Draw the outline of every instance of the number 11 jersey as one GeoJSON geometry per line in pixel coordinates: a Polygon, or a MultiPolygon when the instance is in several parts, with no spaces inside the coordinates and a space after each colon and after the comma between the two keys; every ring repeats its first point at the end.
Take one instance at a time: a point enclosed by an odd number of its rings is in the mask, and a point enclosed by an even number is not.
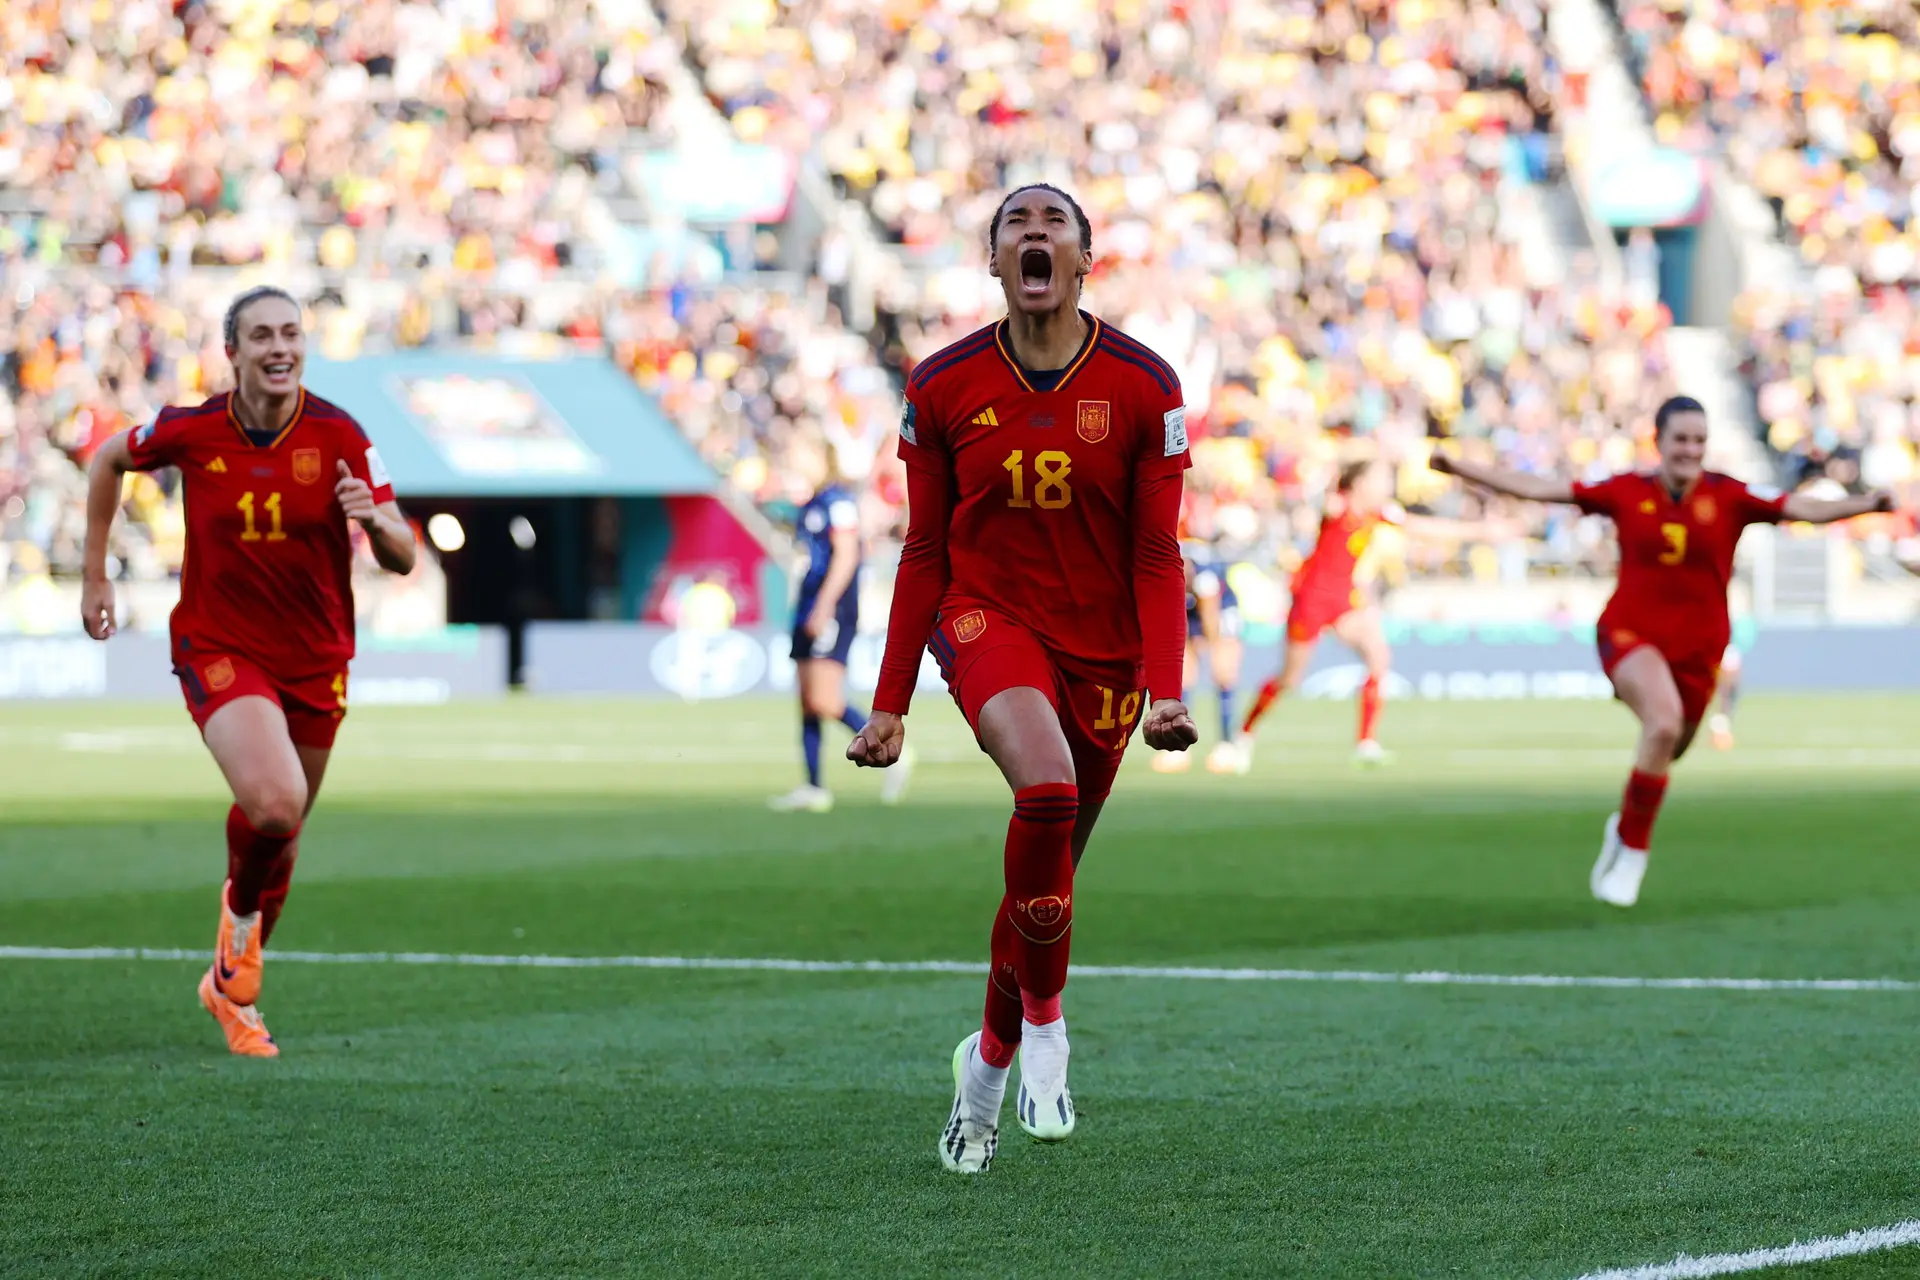
{"type": "Polygon", "coordinates": [[[230,393],[218,394],[197,407],[169,407],[128,437],[133,469],[179,468],[185,498],[186,544],[180,599],[170,619],[176,662],[186,653],[226,652],[246,657],[277,677],[292,678],[342,670],[354,652],[354,612],[351,585],[352,546],[347,520],[335,496],[340,461],[371,487],[376,504],[391,501],[394,493],[377,453],[354,418],[336,406],[301,391],[293,418],[271,443],[255,443],[233,412],[230,393]]]}

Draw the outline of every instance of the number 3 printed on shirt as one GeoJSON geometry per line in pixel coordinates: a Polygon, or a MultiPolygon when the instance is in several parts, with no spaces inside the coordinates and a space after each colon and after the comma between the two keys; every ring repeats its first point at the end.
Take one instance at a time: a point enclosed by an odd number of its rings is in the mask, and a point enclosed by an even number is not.
{"type": "Polygon", "coordinates": [[[1674,566],[1680,564],[1685,558],[1688,542],[1688,529],[1686,525],[1678,523],[1663,523],[1660,527],[1660,531],[1666,543],[1666,548],[1658,558],[1658,562],[1665,566],[1674,566]]]}
{"type": "Polygon", "coordinates": [[[1035,506],[1048,510],[1057,510],[1070,505],[1072,498],[1071,486],[1066,482],[1071,468],[1071,457],[1063,451],[1049,450],[1037,454],[1033,461],[1036,483],[1030,498],[1026,491],[1026,470],[1023,451],[1017,449],[1010,452],[1002,467],[1011,474],[1012,492],[1007,505],[1012,508],[1025,509],[1035,506]]]}

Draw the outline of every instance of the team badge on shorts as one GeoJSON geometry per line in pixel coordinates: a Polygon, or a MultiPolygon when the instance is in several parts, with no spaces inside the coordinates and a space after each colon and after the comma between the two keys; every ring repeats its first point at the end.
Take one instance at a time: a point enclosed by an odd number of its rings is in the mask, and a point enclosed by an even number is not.
{"type": "Polygon", "coordinates": [[[223,657],[205,667],[202,674],[210,692],[220,692],[231,686],[236,681],[236,673],[231,661],[227,658],[223,657]]]}
{"type": "Polygon", "coordinates": [[[978,638],[986,630],[987,620],[982,610],[974,609],[956,618],[953,623],[953,630],[956,640],[960,643],[968,643],[978,638]]]}
{"type": "Polygon", "coordinates": [[[320,450],[312,448],[302,448],[294,451],[292,455],[292,472],[295,480],[301,484],[313,484],[320,479],[322,472],[322,462],[320,450]]]}
{"type": "Polygon", "coordinates": [[[1712,524],[1717,519],[1718,513],[1717,504],[1713,497],[1706,495],[1702,495],[1695,500],[1692,507],[1693,514],[1696,520],[1702,524],[1712,524]]]}
{"type": "Polygon", "coordinates": [[[1109,401],[1078,401],[1076,428],[1078,436],[1087,443],[1099,443],[1109,435],[1111,410],[1109,401]]]}

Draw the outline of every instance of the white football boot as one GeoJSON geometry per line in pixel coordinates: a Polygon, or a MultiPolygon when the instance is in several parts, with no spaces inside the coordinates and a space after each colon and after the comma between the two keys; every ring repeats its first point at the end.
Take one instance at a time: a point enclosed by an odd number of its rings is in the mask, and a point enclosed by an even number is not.
{"type": "Polygon", "coordinates": [[[1206,766],[1209,771],[1218,774],[1245,775],[1251,766],[1249,762],[1234,742],[1222,741],[1214,746],[1207,756],[1206,766]]]}
{"type": "Polygon", "coordinates": [[[1040,1027],[1023,1021],[1023,1038],[1019,1053],[1021,1079],[1016,1101],[1017,1118],[1022,1128],[1035,1139],[1050,1142],[1063,1140],[1073,1133],[1077,1115],[1066,1083],[1070,1052],[1064,1018],[1040,1027]]]}
{"type": "Polygon", "coordinates": [[[1250,771],[1254,759],[1255,737],[1251,732],[1241,731],[1234,736],[1233,743],[1238,759],[1240,773],[1244,774],[1250,771]]]}
{"type": "Polygon", "coordinates": [[[1155,751],[1151,753],[1150,766],[1154,772],[1164,774],[1175,774],[1188,772],[1191,768],[1192,762],[1189,753],[1184,751],[1155,751]]]}
{"type": "Polygon", "coordinates": [[[903,747],[900,755],[893,765],[881,771],[881,782],[880,801],[882,805],[889,806],[897,805],[905,796],[917,759],[912,747],[903,747]]]}
{"type": "Polygon", "coordinates": [[[998,1119],[1004,1097],[1008,1070],[993,1068],[979,1058],[980,1031],[975,1031],[956,1046],[952,1063],[956,1091],[950,1116],[940,1138],[939,1155],[944,1168],[959,1173],[983,1173],[988,1171],[997,1148],[998,1119]]]}
{"type": "Polygon", "coordinates": [[[1636,904],[1649,859],[1647,851],[1630,848],[1621,841],[1618,832],[1620,815],[1616,812],[1607,819],[1602,848],[1590,875],[1590,888],[1593,895],[1599,901],[1623,908],[1631,907],[1636,904]]]}
{"type": "Polygon", "coordinates": [[[1360,740],[1356,745],[1353,758],[1355,764],[1367,767],[1376,767],[1392,762],[1392,753],[1383,748],[1377,740],[1369,738],[1360,740]]]}
{"type": "Polygon", "coordinates": [[[768,799],[769,808],[777,812],[803,812],[821,814],[830,812],[834,806],[834,798],[831,792],[821,787],[804,784],[785,794],[768,799]]]}

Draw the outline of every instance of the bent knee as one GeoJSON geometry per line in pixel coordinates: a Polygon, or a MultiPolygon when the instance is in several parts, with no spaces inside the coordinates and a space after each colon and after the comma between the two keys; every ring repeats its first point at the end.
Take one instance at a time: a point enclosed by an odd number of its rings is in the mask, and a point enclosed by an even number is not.
{"type": "Polygon", "coordinates": [[[1642,734],[1648,744],[1672,752],[1680,742],[1684,727],[1682,722],[1680,709],[1676,706],[1671,708],[1660,708],[1649,713],[1643,722],[1642,734]]]}
{"type": "Polygon", "coordinates": [[[253,789],[250,794],[239,798],[241,808],[250,826],[259,834],[271,836],[288,836],[297,832],[304,817],[307,797],[304,785],[274,784],[253,789]]]}

